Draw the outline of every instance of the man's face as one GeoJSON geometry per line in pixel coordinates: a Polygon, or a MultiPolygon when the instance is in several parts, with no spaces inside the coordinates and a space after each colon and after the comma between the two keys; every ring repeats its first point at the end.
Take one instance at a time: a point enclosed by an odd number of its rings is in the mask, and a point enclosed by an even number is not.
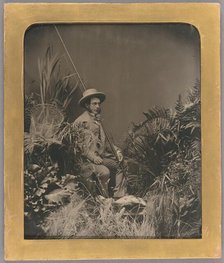
{"type": "Polygon", "coordinates": [[[90,102],[88,106],[87,107],[90,112],[94,114],[99,114],[101,111],[101,102],[99,98],[94,97],[90,99],[90,102]]]}

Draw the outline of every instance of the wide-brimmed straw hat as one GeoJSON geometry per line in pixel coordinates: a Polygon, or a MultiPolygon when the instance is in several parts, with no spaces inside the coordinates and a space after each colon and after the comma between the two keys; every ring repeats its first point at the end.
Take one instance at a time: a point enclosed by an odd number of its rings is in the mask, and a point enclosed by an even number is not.
{"type": "Polygon", "coordinates": [[[83,107],[84,107],[84,105],[87,100],[92,97],[96,97],[100,99],[101,103],[105,100],[106,96],[104,93],[100,92],[95,89],[88,89],[84,91],[83,94],[82,98],[79,101],[79,105],[83,107]]]}

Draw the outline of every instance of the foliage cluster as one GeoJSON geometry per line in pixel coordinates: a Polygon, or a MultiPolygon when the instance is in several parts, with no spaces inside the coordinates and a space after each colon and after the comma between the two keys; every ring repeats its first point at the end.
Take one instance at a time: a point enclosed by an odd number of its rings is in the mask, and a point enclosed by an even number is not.
{"type": "Polygon", "coordinates": [[[200,123],[200,94],[199,92],[200,86],[198,81],[189,92],[185,104],[179,95],[173,115],[170,109],[165,109],[162,107],[156,107],[144,113],[146,120],[138,125],[134,124],[125,143],[125,153],[130,159],[138,162],[140,171],[131,176],[132,186],[139,195],[148,196],[147,202],[151,202],[158,203],[154,209],[157,223],[155,226],[157,237],[201,237],[201,194],[200,190],[201,184],[200,180],[201,176],[201,151],[200,140],[201,136],[200,123]]]}
{"type": "Polygon", "coordinates": [[[24,99],[24,161],[24,207],[25,237],[45,235],[41,228],[44,218],[60,206],[68,203],[72,194],[76,188],[76,176],[69,174],[69,170],[73,156],[62,142],[63,138],[62,125],[68,118],[69,109],[74,93],[78,87],[79,83],[75,78],[74,74],[67,74],[66,76],[62,73],[60,64],[61,58],[56,54],[54,54],[52,47],[49,47],[43,57],[38,59],[39,79],[39,94],[34,94],[26,95],[24,99]]]}

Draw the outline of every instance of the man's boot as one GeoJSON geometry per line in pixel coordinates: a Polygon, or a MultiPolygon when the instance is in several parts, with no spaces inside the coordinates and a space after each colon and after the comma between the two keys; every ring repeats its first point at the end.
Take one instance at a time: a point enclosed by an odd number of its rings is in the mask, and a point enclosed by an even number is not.
{"type": "Polygon", "coordinates": [[[127,195],[127,185],[126,178],[125,178],[123,173],[122,172],[118,172],[120,173],[116,174],[116,185],[115,185],[113,197],[117,199],[122,197],[126,195],[127,195]]]}

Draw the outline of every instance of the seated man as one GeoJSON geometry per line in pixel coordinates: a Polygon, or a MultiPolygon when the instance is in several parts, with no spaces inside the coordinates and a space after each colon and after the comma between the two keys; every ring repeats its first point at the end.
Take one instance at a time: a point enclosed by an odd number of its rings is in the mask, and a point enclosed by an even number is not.
{"type": "Polygon", "coordinates": [[[101,104],[106,98],[105,94],[94,89],[88,89],[83,93],[83,97],[79,101],[80,106],[84,107],[85,109],[84,113],[79,116],[75,121],[74,124],[85,128],[85,137],[83,155],[82,153],[84,159],[88,165],[83,167],[84,172],[89,165],[91,168],[90,177],[94,173],[98,180],[101,190],[101,195],[107,198],[111,195],[115,198],[119,198],[125,195],[126,191],[126,187],[124,183],[124,175],[121,163],[123,160],[123,156],[119,148],[114,145],[110,143],[109,145],[115,158],[111,157],[111,152],[109,155],[108,146],[108,138],[107,138],[103,127],[100,120],[101,104]],[[108,187],[110,180],[110,184],[114,182],[115,186],[113,194],[111,194],[108,187]]]}

